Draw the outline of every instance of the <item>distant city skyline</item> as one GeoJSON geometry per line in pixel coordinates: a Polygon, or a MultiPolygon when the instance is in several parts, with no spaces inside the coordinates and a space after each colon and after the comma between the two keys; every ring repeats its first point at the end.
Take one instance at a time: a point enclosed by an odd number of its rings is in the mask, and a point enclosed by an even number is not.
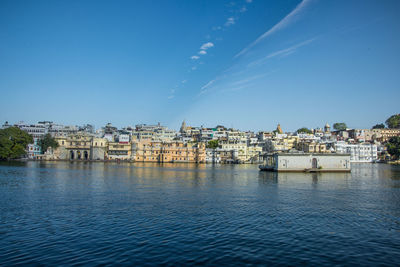
{"type": "MultiPolygon", "coordinates": [[[[79,124],[77,123],[64,124],[56,121],[40,120],[34,122],[30,122],[22,120],[15,122],[6,121],[0,124],[4,126],[23,125],[49,125],[70,126],[82,128],[87,127],[92,127],[94,132],[95,131],[105,128],[110,125],[119,129],[127,128],[131,127],[132,128],[146,126],[157,126],[166,127],[170,129],[178,132],[182,128],[183,122],[187,127],[204,128],[217,128],[221,126],[229,129],[233,129],[241,131],[264,132],[272,132],[278,129],[278,132],[282,131],[285,133],[294,133],[298,130],[305,128],[312,130],[324,130],[328,128],[333,131],[336,131],[334,124],[337,123],[341,124],[343,122],[326,122],[325,124],[312,127],[304,125],[300,127],[293,130],[289,127],[282,126],[279,122],[274,128],[268,129],[260,128],[256,130],[250,129],[244,129],[219,123],[212,125],[197,125],[191,124],[184,120],[178,127],[174,128],[164,124],[160,122],[148,123],[135,123],[119,125],[113,124],[112,122],[108,122],[102,125],[96,125],[92,123],[88,122],[79,124]]],[[[356,129],[358,128],[351,127],[347,125],[347,129],[356,129]]],[[[383,125],[388,129],[388,127],[385,122],[382,122],[383,125]]],[[[372,126],[370,127],[360,128],[362,129],[372,129],[372,126]]]]}
{"type": "Polygon", "coordinates": [[[188,125],[212,127],[218,124],[243,130],[273,130],[279,122],[285,132],[304,127],[315,128],[343,121],[351,128],[369,128],[378,123],[382,123],[390,116],[398,113],[400,95],[398,70],[400,69],[399,1],[263,1],[259,0],[213,1],[75,1],[0,1],[0,90],[2,94],[0,113],[1,123],[23,121],[30,123],[46,120],[68,125],[92,124],[99,128],[109,122],[119,127],[144,123],[154,124],[158,123],[177,130],[184,119],[188,125]]]}

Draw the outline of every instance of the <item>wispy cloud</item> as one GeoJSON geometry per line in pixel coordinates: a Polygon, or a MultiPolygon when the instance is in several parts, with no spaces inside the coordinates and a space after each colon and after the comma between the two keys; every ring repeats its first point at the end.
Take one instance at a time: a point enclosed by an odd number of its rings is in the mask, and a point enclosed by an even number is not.
{"type": "Polygon", "coordinates": [[[203,55],[207,54],[208,53],[204,50],[200,50],[198,53],[198,54],[203,55]]]}
{"type": "Polygon", "coordinates": [[[280,21],[271,28],[266,32],[259,37],[253,42],[241,51],[236,55],[235,54],[235,58],[240,56],[244,54],[251,48],[267,37],[280,30],[286,27],[299,17],[304,9],[311,1],[312,0],[303,0],[302,2],[297,5],[295,9],[294,9],[280,21]]]}
{"type": "Polygon", "coordinates": [[[218,79],[216,79],[209,81],[209,82],[200,88],[200,92],[199,95],[201,95],[205,93],[206,91],[207,93],[208,88],[218,79]]]}
{"type": "Polygon", "coordinates": [[[254,61],[248,64],[247,67],[251,67],[262,64],[269,59],[274,57],[281,56],[287,56],[296,52],[297,49],[304,46],[309,44],[315,40],[317,39],[317,37],[313,37],[315,38],[312,38],[297,44],[290,47],[273,52],[262,58],[254,61]]]}
{"type": "Polygon", "coordinates": [[[234,82],[229,85],[232,86],[236,86],[246,84],[250,82],[264,77],[273,73],[277,71],[275,70],[265,73],[256,75],[239,80],[234,82]]]}
{"type": "Polygon", "coordinates": [[[192,61],[193,60],[195,60],[199,59],[199,56],[195,55],[193,56],[191,56],[192,61]]]}
{"type": "Polygon", "coordinates": [[[225,23],[224,25],[227,27],[231,26],[231,25],[235,24],[235,19],[233,17],[229,17],[225,23]]]}
{"type": "Polygon", "coordinates": [[[188,81],[186,80],[182,80],[181,83],[184,84],[188,81]]]}
{"type": "Polygon", "coordinates": [[[246,0],[247,3],[252,3],[253,0],[246,0]]]}
{"type": "Polygon", "coordinates": [[[244,6],[238,11],[241,13],[248,11],[246,10],[248,9],[244,6]]]}
{"type": "Polygon", "coordinates": [[[194,66],[190,69],[193,71],[197,69],[197,68],[198,67],[194,66]]]}
{"type": "Polygon", "coordinates": [[[208,43],[204,43],[200,48],[202,50],[206,50],[214,46],[215,45],[211,42],[206,42],[208,43]]]}

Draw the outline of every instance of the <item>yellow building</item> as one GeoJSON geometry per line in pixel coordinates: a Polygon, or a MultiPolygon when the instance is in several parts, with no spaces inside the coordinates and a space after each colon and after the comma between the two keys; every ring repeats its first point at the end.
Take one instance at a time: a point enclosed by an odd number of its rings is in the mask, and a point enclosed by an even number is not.
{"type": "Polygon", "coordinates": [[[91,143],[91,159],[94,160],[104,160],[106,159],[108,144],[108,140],[104,138],[99,138],[93,137],[91,143]]]}
{"type": "Polygon", "coordinates": [[[329,153],[330,151],[326,149],[326,145],[322,143],[312,142],[308,141],[301,141],[296,144],[296,149],[307,153],[329,153]]]}
{"type": "Polygon", "coordinates": [[[229,150],[233,151],[232,158],[232,160],[236,162],[236,161],[244,163],[257,162],[260,154],[262,152],[262,148],[258,146],[247,146],[247,144],[243,143],[224,143],[226,144],[221,144],[221,148],[225,151],[229,151],[229,150]]]}
{"type": "Polygon", "coordinates": [[[271,139],[268,139],[265,144],[265,151],[268,152],[282,152],[287,151],[295,147],[295,145],[297,142],[299,138],[296,136],[285,136],[281,137],[275,137],[271,139]]]}
{"type": "Polygon", "coordinates": [[[51,159],[62,159],[67,160],[65,159],[76,160],[91,160],[91,145],[92,137],[84,133],[76,133],[66,137],[60,136],[55,137],[55,140],[59,143],[59,147],[53,151],[53,156],[52,154],[51,159]]]}
{"type": "Polygon", "coordinates": [[[132,147],[130,141],[129,143],[109,142],[108,145],[107,155],[107,159],[112,160],[131,160],[131,155],[132,147]]]}
{"type": "Polygon", "coordinates": [[[189,162],[198,163],[205,162],[206,154],[205,143],[199,143],[193,144],[176,141],[172,142],[164,142],[154,141],[152,142],[139,142],[135,144],[135,153],[134,160],[138,162],[189,162]]]}
{"type": "Polygon", "coordinates": [[[391,137],[400,136],[400,129],[372,129],[372,131],[374,134],[375,139],[381,142],[385,142],[389,140],[391,137]]]}

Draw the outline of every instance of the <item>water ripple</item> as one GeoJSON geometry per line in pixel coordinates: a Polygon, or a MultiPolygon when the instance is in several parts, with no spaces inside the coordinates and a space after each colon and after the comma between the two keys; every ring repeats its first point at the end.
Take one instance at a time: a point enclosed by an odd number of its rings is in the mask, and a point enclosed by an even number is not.
{"type": "Polygon", "coordinates": [[[215,166],[181,164],[169,165],[147,164],[118,164],[43,163],[30,162],[16,165],[0,164],[0,265],[170,265],[305,265],[396,265],[395,259],[400,257],[400,169],[394,166],[370,164],[354,165],[352,174],[291,174],[261,173],[253,165],[215,166]]]}

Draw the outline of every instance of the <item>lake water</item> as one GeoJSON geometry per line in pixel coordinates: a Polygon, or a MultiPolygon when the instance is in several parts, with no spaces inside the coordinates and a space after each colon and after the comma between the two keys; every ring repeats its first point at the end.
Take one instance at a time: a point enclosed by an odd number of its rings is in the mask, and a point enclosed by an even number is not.
{"type": "Polygon", "coordinates": [[[164,264],[169,265],[198,265],[289,264],[330,265],[334,264],[359,265],[398,265],[400,257],[400,167],[381,164],[352,164],[352,173],[323,173],[319,174],[259,172],[256,165],[133,164],[48,162],[0,163],[0,265],[33,264],[58,265],[96,265],[111,264],[144,265],[164,264]]]}

